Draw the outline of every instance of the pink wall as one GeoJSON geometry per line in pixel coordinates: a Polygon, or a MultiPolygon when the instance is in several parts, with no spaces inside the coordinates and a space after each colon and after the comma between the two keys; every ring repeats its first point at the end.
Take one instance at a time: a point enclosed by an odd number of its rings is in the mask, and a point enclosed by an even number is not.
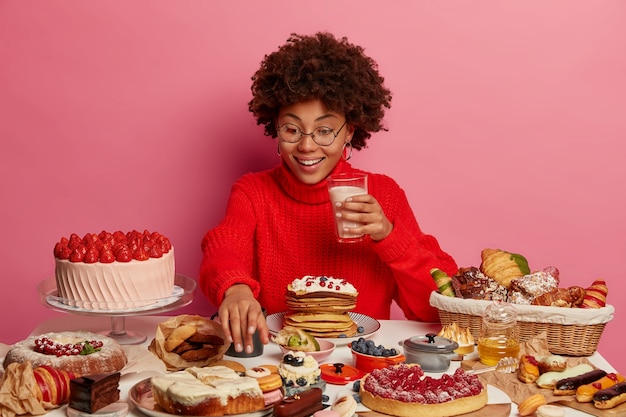
{"type": "MultiPolygon", "coordinates": [[[[479,265],[481,248],[497,247],[525,254],[535,270],[552,264],[560,269],[563,285],[587,285],[600,276],[610,283],[609,301],[617,307],[615,320],[607,326],[599,350],[619,369],[626,370],[626,362],[617,342],[624,317],[626,290],[620,269],[626,249],[625,140],[626,3],[619,1],[575,1],[447,2],[419,1],[386,3],[355,1],[280,2],[235,1],[57,1],[5,0],[0,3],[0,159],[2,289],[0,293],[1,340],[8,344],[25,337],[40,319],[59,314],[41,306],[35,286],[53,274],[52,246],[61,235],[109,230],[151,229],[168,235],[176,247],[178,273],[196,277],[200,259],[199,244],[202,235],[221,218],[231,183],[244,172],[269,167],[276,163],[275,143],[263,136],[247,111],[250,78],[263,56],[285,40],[289,33],[329,30],[360,44],[375,58],[395,95],[388,119],[389,132],[375,135],[369,148],[352,158],[357,166],[391,175],[405,188],[423,229],[438,236],[441,243],[463,266],[479,265]]],[[[200,295],[186,310],[206,314],[214,310],[200,295]]]]}

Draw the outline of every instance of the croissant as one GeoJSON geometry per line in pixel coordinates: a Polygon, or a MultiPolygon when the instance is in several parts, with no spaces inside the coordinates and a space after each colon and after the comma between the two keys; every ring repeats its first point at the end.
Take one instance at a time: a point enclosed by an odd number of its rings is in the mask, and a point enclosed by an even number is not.
{"type": "Polygon", "coordinates": [[[568,307],[572,307],[572,298],[570,293],[567,288],[556,288],[537,297],[532,301],[531,305],[545,306],[568,307]]]}
{"type": "Polygon", "coordinates": [[[531,273],[526,258],[521,255],[507,252],[502,250],[485,248],[481,252],[481,260],[480,271],[487,276],[492,278],[504,287],[508,289],[512,280],[531,273]]]}
{"type": "Polygon", "coordinates": [[[583,308],[600,308],[606,306],[606,298],[608,293],[608,289],[606,283],[603,279],[596,279],[591,286],[585,289],[585,294],[581,306],[583,308]]]}

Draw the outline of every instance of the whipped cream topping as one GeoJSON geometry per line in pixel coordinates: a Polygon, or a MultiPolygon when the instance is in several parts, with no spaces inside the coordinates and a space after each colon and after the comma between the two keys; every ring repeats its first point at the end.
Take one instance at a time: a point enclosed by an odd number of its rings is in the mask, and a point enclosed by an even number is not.
{"type": "Polygon", "coordinates": [[[327,292],[333,292],[349,294],[356,296],[358,293],[355,287],[344,279],[325,276],[313,276],[309,275],[301,278],[294,279],[290,285],[290,290],[297,292],[303,293],[318,292],[322,291],[327,292]]]}
{"type": "Polygon", "coordinates": [[[178,402],[188,405],[194,405],[210,398],[219,399],[222,405],[226,406],[229,398],[245,394],[255,397],[262,396],[262,392],[256,379],[249,377],[241,377],[231,369],[223,366],[215,366],[203,368],[193,367],[185,370],[151,377],[151,385],[159,391],[167,394],[178,402]]]}
{"type": "Polygon", "coordinates": [[[308,385],[314,384],[319,378],[321,374],[318,362],[311,355],[307,355],[305,352],[299,351],[289,351],[286,355],[290,354],[294,357],[299,357],[303,358],[303,364],[296,366],[282,362],[279,365],[278,372],[284,380],[296,382],[301,378],[305,379],[308,385]]]}

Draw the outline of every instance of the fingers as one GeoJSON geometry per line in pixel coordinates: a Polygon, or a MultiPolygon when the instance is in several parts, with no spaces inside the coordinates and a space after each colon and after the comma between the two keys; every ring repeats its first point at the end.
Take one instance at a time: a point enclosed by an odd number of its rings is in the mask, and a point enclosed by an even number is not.
{"type": "Polygon", "coordinates": [[[351,233],[356,235],[367,234],[374,240],[381,240],[388,236],[393,228],[393,226],[386,217],[382,208],[376,199],[368,194],[348,198],[342,203],[337,203],[338,210],[337,211],[338,215],[348,221],[356,222],[362,224],[360,226],[343,230],[347,233],[351,233]]]}
{"type": "Polygon", "coordinates": [[[261,307],[256,299],[248,300],[230,300],[227,296],[220,307],[219,312],[220,320],[225,333],[227,337],[231,341],[236,352],[244,352],[251,353],[253,350],[253,334],[259,329],[261,341],[265,344],[269,343],[269,333],[261,307]]]}

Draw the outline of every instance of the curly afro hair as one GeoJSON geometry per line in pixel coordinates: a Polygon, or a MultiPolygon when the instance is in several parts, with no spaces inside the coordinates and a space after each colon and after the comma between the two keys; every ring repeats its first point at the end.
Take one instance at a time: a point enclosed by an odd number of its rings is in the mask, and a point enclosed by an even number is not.
{"type": "Polygon", "coordinates": [[[384,85],[384,78],[380,76],[376,62],[364,54],[363,48],[349,43],[347,38],[336,39],[332,34],[321,32],[311,36],[292,34],[284,45],[275,52],[265,56],[260,67],[253,76],[251,89],[253,97],[248,105],[259,125],[264,124],[266,135],[277,138],[275,122],[280,108],[285,106],[312,99],[320,99],[329,110],[344,114],[347,120],[355,129],[351,144],[353,148],[359,150],[366,147],[366,142],[371,136],[371,132],[385,130],[382,123],[386,109],[390,109],[392,94],[384,85]]]}

